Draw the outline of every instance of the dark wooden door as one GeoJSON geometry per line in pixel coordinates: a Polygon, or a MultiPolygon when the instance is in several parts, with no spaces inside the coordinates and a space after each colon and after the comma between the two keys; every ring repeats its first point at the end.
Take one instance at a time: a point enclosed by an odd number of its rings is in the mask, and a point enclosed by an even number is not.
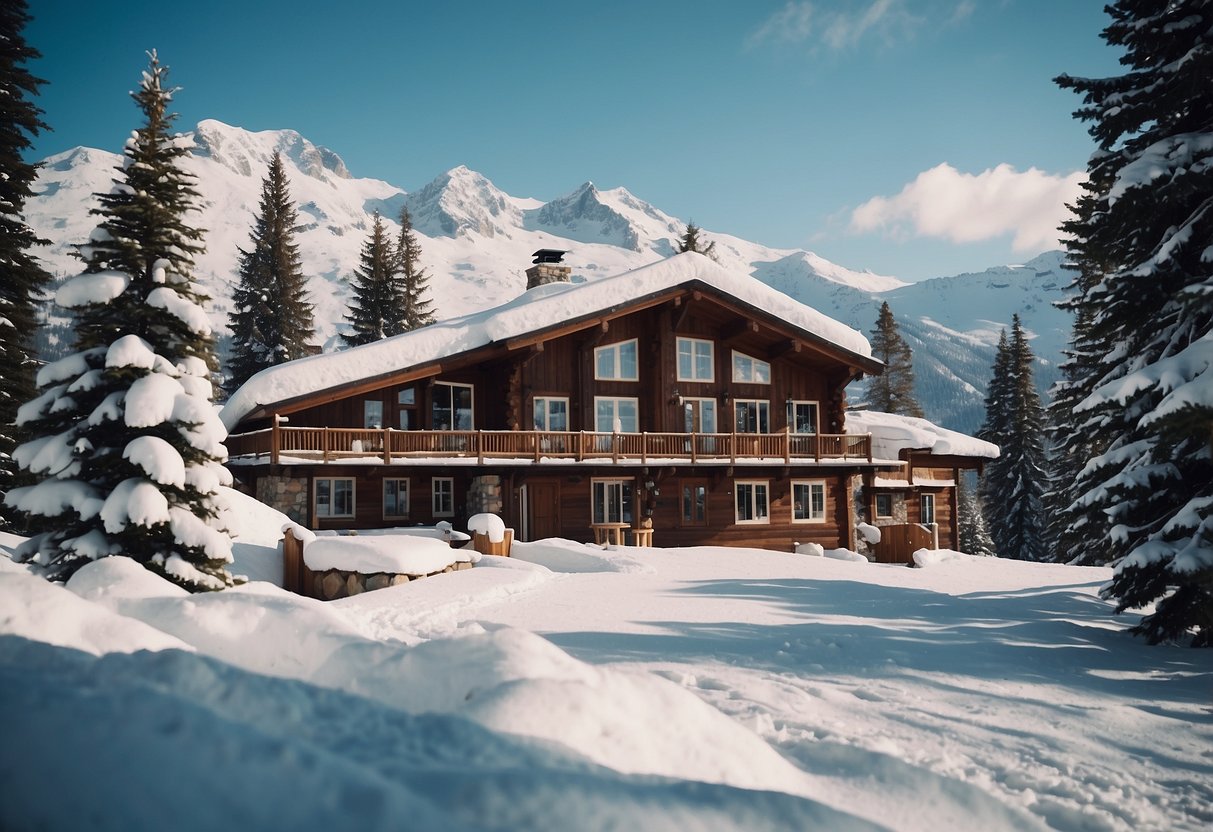
{"type": "Polygon", "coordinates": [[[558,481],[536,482],[527,483],[528,499],[530,516],[528,526],[529,538],[533,540],[560,536],[559,503],[560,490],[558,481]]]}

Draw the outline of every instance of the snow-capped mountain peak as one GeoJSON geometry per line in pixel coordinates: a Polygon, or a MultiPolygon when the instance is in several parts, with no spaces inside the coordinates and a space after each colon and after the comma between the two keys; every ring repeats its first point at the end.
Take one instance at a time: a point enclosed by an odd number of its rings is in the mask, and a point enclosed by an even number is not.
{"type": "Polygon", "coordinates": [[[455,237],[473,232],[484,237],[510,236],[510,229],[521,224],[522,209],[516,204],[516,200],[496,187],[487,177],[460,164],[440,175],[420,190],[409,194],[405,201],[416,229],[426,235],[455,237]]]}
{"type": "Polygon", "coordinates": [[[350,174],[343,161],[335,152],[312,143],[293,130],[286,129],[251,132],[209,118],[198,123],[193,134],[195,155],[210,158],[240,175],[262,177],[275,150],[291,161],[299,172],[322,181],[332,177],[339,179],[351,179],[350,174]]]}

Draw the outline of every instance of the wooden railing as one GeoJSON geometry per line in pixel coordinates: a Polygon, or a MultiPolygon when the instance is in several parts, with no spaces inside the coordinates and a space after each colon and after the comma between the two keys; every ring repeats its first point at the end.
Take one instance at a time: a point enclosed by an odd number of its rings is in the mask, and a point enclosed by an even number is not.
{"type": "Polygon", "coordinates": [[[226,443],[230,458],[258,458],[266,455],[275,464],[284,458],[327,462],[372,457],[389,463],[431,458],[526,459],[541,463],[545,460],[639,460],[644,463],[669,459],[705,463],[753,459],[796,461],[831,459],[872,460],[870,435],[798,434],[787,433],[755,434],[620,433],[540,431],[411,431],[397,430],[273,426],[262,430],[229,436],[226,443]]]}

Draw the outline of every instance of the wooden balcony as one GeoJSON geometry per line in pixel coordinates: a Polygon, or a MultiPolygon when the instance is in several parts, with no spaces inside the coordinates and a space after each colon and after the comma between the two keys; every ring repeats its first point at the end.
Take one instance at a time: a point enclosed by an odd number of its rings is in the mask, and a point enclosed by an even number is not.
{"type": "Polygon", "coordinates": [[[263,430],[229,436],[226,442],[230,459],[255,460],[265,457],[275,465],[283,460],[331,462],[376,458],[389,465],[429,459],[524,460],[536,463],[563,461],[674,461],[696,463],[717,463],[759,459],[804,462],[826,460],[872,461],[870,435],[770,433],[766,434],[609,433],[538,431],[418,431],[274,426],[263,430]]]}

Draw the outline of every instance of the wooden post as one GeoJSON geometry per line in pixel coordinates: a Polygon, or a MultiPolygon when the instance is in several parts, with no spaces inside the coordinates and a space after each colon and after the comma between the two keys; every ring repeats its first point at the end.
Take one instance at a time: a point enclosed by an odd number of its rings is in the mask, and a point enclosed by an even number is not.
{"type": "Polygon", "coordinates": [[[642,447],[641,458],[642,464],[647,464],[647,451],[648,447],[647,438],[647,432],[641,432],[642,442],[642,447]]]}
{"type": "Polygon", "coordinates": [[[868,432],[867,437],[867,460],[869,463],[873,461],[873,451],[872,434],[868,432]]]}
{"type": "Polygon", "coordinates": [[[791,425],[785,425],[784,438],[784,459],[785,463],[790,463],[791,459],[791,425]]]}
{"type": "Polygon", "coordinates": [[[391,429],[386,427],[383,430],[383,449],[384,463],[389,465],[392,461],[390,444],[391,442],[391,429]]]}
{"type": "Polygon", "coordinates": [[[577,459],[579,462],[584,461],[585,432],[583,430],[578,433],[578,444],[577,459]]]}
{"type": "Polygon", "coordinates": [[[322,429],[322,456],[323,462],[327,463],[329,460],[329,430],[327,426],[322,429]]]}
{"type": "Polygon", "coordinates": [[[611,435],[612,461],[617,464],[619,460],[619,435],[613,432],[611,435]]]}
{"type": "Polygon", "coordinates": [[[483,431],[477,430],[473,435],[473,440],[476,446],[477,452],[477,458],[478,464],[484,464],[484,442],[483,431]]]}
{"type": "Polygon", "coordinates": [[[271,432],[271,462],[276,465],[279,463],[281,443],[279,421],[279,415],[275,413],[273,417],[271,432]]]}

